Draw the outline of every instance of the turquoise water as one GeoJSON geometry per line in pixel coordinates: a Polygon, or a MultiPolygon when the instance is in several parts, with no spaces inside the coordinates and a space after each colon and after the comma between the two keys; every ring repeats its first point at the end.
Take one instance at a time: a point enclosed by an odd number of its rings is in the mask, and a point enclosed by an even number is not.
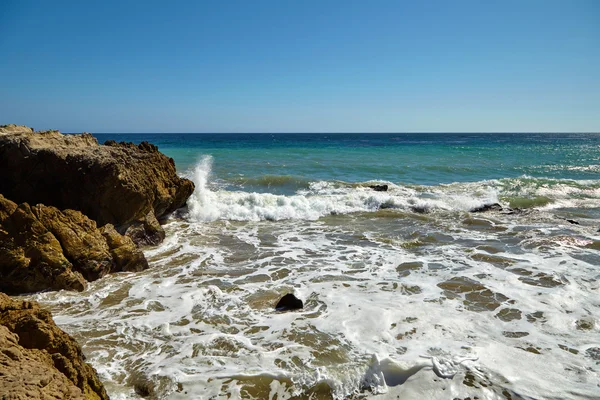
{"type": "Polygon", "coordinates": [[[195,182],[195,190],[185,206],[165,221],[166,240],[160,245],[143,249],[152,268],[139,273],[111,275],[94,282],[82,293],[52,292],[31,296],[51,309],[57,323],[81,343],[88,361],[97,369],[112,399],[140,399],[140,386],[157,399],[467,399],[596,399],[600,382],[600,134],[377,134],[187,135],[174,134],[98,135],[99,141],[150,141],[175,160],[179,173],[195,182]],[[278,312],[273,308],[281,296],[292,291],[306,306],[297,312],[278,312]],[[474,210],[498,202],[502,208],[480,213],[474,210]],[[373,184],[387,184],[388,191],[373,191],[373,184]]]}
{"type": "Polygon", "coordinates": [[[600,172],[600,134],[439,134],[128,134],[96,134],[100,142],[110,139],[137,143],[146,140],[157,145],[160,151],[174,158],[179,170],[184,172],[192,168],[203,155],[213,155],[213,178],[231,186],[250,180],[252,190],[268,191],[256,182],[256,178],[268,176],[290,178],[283,187],[271,185],[271,192],[289,194],[311,181],[342,181],[352,183],[371,181],[387,181],[398,184],[436,185],[457,182],[472,182],[493,179],[523,177],[582,180],[597,179],[600,172]]]}

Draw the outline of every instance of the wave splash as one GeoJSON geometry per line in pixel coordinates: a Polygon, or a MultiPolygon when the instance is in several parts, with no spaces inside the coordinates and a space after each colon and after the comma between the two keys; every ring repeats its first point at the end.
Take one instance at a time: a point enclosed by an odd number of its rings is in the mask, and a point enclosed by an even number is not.
{"type": "Polygon", "coordinates": [[[217,195],[207,187],[212,169],[213,160],[212,156],[205,156],[195,165],[191,178],[195,185],[195,189],[193,195],[188,199],[189,213],[193,220],[208,221],[219,219],[220,212],[217,206],[217,195]]]}
{"type": "Polygon", "coordinates": [[[525,177],[476,182],[458,183],[430,186],[409,185],[405,186],[396,185],[390,182],[374,181],[355,184],[336,181],[322,181],[309,183],[308,188],[299,190],[293,195],[279,195],[275,194],[239,191],[228,191],[210,183],[213,160],[211,156],[204,156],[189,175],[197,187],[188,201],[189,207],[189,218],[193,221],[207,221],[224,220],[241,221],[316,220],[324,216],[362,212],[373,212],[384,209],[393,209],[410,212],[451,211],[467,211],[489,204],[502,203],[506,206],[524,208],[540,207],[547,208],[568,206],[576,197],[583,200],[600,198],[600,185],[580,187],[582,182],[573,181],[549,182],[545,180],[525,177]],[[373,191],[370,186],[376,184],[386,184],[389,189],[384,192],[373,191]],[[574,190],[578,195],[573,196],[574,190]]]}

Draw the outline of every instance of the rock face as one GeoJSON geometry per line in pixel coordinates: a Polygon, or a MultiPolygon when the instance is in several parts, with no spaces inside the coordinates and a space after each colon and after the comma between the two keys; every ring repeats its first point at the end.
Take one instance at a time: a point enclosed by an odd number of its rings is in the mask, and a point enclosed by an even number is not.
{"type": "Polygon", "coordinates": [[[0,125],[0,133],[32,133],[34,132],[32,128],[26,126],[22,126],[13,124],[9,124],[7,125],[0,125]]]}
{"type": "Polygon", "coordinates": [[[0,291],[12,294],[27,293],[50,289],[84,290],[87,281],[93,281],[111,272],[126,271],[140,271],[148,267],[147,260],[130,238],[121,235],[109,223],[98,230],[96,223],[78,211],[72,210],[61,211],[54,207],[39,204],[33,207],[26,203],[18,205],[0,194],[0,291]]]}
{"type": "Polygon", "coordinates": [[[107,400],[108,396],[94,369],[85,362],[81,348],[74,339],[55,325],[49,312],[40,308],[36,302],[12,300],[6,295],[0,292],[0,399],[74,399],[107,400]]]}
{"type": "Polygon", "coordinates": [[[164,237],[164,232],[158,221],[184,204],[195,188],[192,182],[177,176],[174,161],[159,152],[156,146],[145,142],[137,146],[131,143],[117,143],[111,140],[101,146],[91,134],[63,135],[57,131],[35,132],[25,127],[6,126],[0,129],[0,193],[18,203],[27,202],[31,204],[41,203],[63,209],[79,210],[100,225],[113,224],[116,230],[131,237],[137,244],[158,244],[164,237]]]}

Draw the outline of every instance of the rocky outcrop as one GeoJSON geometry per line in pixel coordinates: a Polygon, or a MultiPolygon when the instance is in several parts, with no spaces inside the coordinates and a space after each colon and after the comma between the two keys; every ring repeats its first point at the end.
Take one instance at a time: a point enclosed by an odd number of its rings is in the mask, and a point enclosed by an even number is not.
{"type": "Polygon", "coordinates": [[[178,177],[173,160],[160,153],[155,145],[144,142],[139,145],[110,141],[101,146],[91,134],[63,135],[57,131],[38,132],[11,126],[0,131],[0,193],[18,203],[36,204],[41,203],[63,209],[79,210],[100,225],[113,224],[116,230],[131,237],[137,244],[157,244],[164,238],[164,232],[158,221],[183,205],[194,190],[192,181],[178,177]]]}
{"type": "Polygon", "coordinates": [[[3,133],[32,133],[35,131],[31,128],[26,126],[17,125],[13,124],[10,124],[6,125],[0,125],[0,134],[3,133]]]}
{"type": "Polygon", "coordinates": [[[84,290],[87,281],[93,281],[111,272],[126,271],[140,271],[148,267],[147,260],[130,238],[120,235],[110,223],[98,229],[96,223],[78,211],[72,210],[61,211],[54,207],[42,205],[31,206],[27,203],[17,204],[0,195],[0,291],[12,294],[27,293],[50,289],[84,290]]]}
{"type": "Polygon", "coordinates": [[[13,300],[0,292],[0,399],[73,399],[106,400],[108,396],[94,369],[84,361],[84,356],[81,348],[72,337],[57,327],[48,311],[41,309],[36,302],[13,300]]]}

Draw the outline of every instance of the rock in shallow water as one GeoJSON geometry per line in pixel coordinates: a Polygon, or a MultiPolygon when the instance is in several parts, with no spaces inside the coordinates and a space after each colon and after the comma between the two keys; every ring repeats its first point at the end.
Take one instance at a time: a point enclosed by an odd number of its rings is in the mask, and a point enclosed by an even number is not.
{"type": "Polygon", "coordinates": [[[303,307],[303,302],[292,294],[288,293],[281,298],[275,307],[276,311],[284,311],[302,309],[303,307]]]}
{"type": "Polygon", "coordinates": [[[371,185],[368,187],[375,191],[381,192],[385,192],[388,191],[389,186],[386,184],[379,184],[375,185],[371,185]]]}
{"type": "Polygon", "coordinates": [[[487,204],[471,209],[470,212],[474,213],[492,211],[502,211],[504,210],[502,206],[501,205],[497,203],[492,203],[494,204],[487,204]]]}

